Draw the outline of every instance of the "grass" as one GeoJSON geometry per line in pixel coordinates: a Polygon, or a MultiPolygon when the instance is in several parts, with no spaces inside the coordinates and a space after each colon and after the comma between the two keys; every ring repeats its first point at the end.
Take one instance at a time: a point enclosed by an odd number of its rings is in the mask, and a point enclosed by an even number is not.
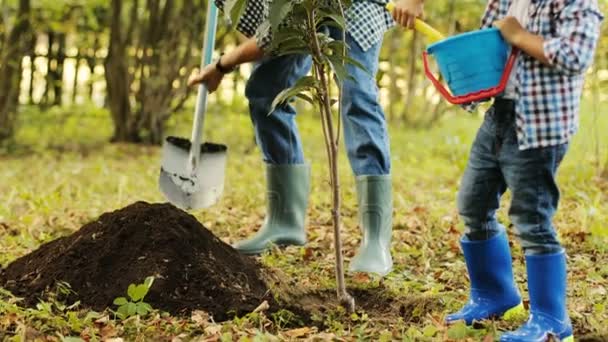
{"type": "MultiPolygon", "coordinates": [[[[61,340],[70,336],[93,340],[121,337],[127,340],[148,340],[153,337],[163,340],[268,340],[301,338],[397,340],[496,339],[501,330],[515,328],[522,321],[490,322],[478,331],[458,325],[448,330],[441,322],[445,314],[457,308],[466,299],[468,279],[458,243],[462,228],[455,207],[455,197],[472,140],[481,118],[459,112],[449,116],[429,131],[413,130],[391,123],[392,166],[394,183],[394,228],[393,241],[394,271],[383,280],[359,275],[347,275],[351,288],[383,289],[397,296],[431,298],[435,301],[430,310],[414,307],[411,317],[383,319],[363,314],[349,316],[337,310],[323,319],[329,327],[325,332],[313,327],[290,329],[283,324],[290,316],[269,317],[256,313],[221,324],[208,321],[204,313],[195,312],[188,320],[157,313],[147,318],[134,317],[124,321],[116,320],[110,312],[93,313],[50,300],[33,309],[22,308],[11,294],[0,292],[0,338],[11,341],[40,339],[61,340]]],[[[42,243],[70,233],[102,213],[123,207],[135,201],[164,202],[157,188],[160,148],[107,144],[111,127],[105,112],[84,107],[59,109],[44,113],[26,109],[17,144],[0,156],[0,265],[5,266],[13,260],[34,250],[42,243]]],[[[562,241],[568,250],[569,279],[568,306],[578,336],[608,337],[608,262],[608,182],[596,176],[608,153],[608,141],[601,139],[608,128],[608,119],[586,106],[583,110],[582,125],[558,174],[562,197],[555,221],[562,241]]],[[[264,217],[265,176],[260,154],[253,142],[251,123],[244,110],[213,106],[207,120],[207,140],[226,143],[230,152],[225,192],[221,203],[206,211],[193,213],[201,222],[223,240],[230,243],[246,236],[258,228],[264,217]]],[[[298,283],[318,287],[334,287],[331,216],[326,160],[318,119],[311,114],[301,114],[298,119],[307,157],[312,164],[313,181],[308,220],[309,243],[307,247],[272,251],[261,258],[266,265],[279,268],[298,283]]],[[[346,157],[341,154],[344,247],[347,263],[355,252],[361,236],[357,228],[354,182],[346,157]]],[[[526,298],[523,259],[520,247],[514,243],[516,279],[526,298]]],[[[180,136],[189,136],[186,115],[177,117],[180,136]]],[[[508,193],[498,215],[507,223],[508,193]]]]}

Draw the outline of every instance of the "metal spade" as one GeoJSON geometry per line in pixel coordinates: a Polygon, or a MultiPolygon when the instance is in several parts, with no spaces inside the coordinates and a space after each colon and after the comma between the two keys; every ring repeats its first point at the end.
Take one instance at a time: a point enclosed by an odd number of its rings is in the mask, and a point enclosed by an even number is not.
{"type": "MultiPolygon", "coordinates": [[[[159,179],[159,188],[169,202],[180,208],[187,210],[206,208],[216,203],[223,193],[227,150],[225,145],[213,143],[207,143],[201,144],[204,124],[204,117],[207,107],[207,98],[208,92],[205,84],[199,86],[195,109],[191,140],[172,136],[167,137],[163,143],[161,168],[159,179]]],[[[215,40],[217,20],[217,8],[212,0],[208,4],[204,44],[201,63],[201,69],[211,63],[215,40]]]]}

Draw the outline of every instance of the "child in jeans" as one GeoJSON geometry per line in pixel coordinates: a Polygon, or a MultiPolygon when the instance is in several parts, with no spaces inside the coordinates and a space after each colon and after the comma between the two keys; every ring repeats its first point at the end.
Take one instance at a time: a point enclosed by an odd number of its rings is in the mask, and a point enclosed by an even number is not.
{"type": "Polygon", "coordinates": [[[496,26],[507,42],[520,50],[512,76],[504,93],[496,99],[487,113],[474,141],[458,195],[458,209],[466,228],[461,243],[471,283],[470,298],[461,310],[446,317],[448,323],[463,319],[468,324],[493,317],[502,316],[514,309],[521,308],[521,297],[513,278],[511,255],[505,228],[495,219],[501,196],[507,189],[511,189],[512,197],[509,215],[525,253],[530,301],[530,316],[527,322],[516,331],[503,334],[500,341],[545,341],[551,336],[561,341],[573,341],[572,327],[566,308],[566,256],[551,222],[558,204],[559,196],[555,173],[567,150],[570,139],[577,130],[579,107],[585,72],[592,62],[603,16],[599,11],[596,0],[490,0],[482,20],[482,27],[496,26]]]}

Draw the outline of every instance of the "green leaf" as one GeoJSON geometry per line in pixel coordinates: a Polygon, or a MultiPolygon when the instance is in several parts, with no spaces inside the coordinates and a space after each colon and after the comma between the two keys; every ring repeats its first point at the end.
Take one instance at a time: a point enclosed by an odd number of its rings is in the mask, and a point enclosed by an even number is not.
{"type": "Polygon", "coordinates": [[[136,304],[136,311],[138,315],[143,316],[147,315],[149,312],[151,308],[148,304],[144,302],[141,302],[136,304]]]}
{"type": "Polygon", "coordinates": [[[349,75],[345,65],[342,62],[342,58],[339,56],[328,56],[328,58],[332,71],[335,75],[338,80],[339,83],[342,83],[344,80],[349,79],[354,79],[353,77],[349,75]]]}
{"type": "Polygon", "coordinates": [[[467,335],[467,328],[464,322],[457,322],[457,323],[453,325],[449,328],[447,333],[449,338],[452,339],[462,339],[466,337],[467,335]]]}
{"type": "Polygon", "coordinates": [[[132,301],[136,301],[136,299],[134,299],[136,296],[136,291],[137,285],[133,284],[130,284],[127,291],[128,296],[130,297],[132,301]]]}
{"type": "Polygon", "coordinates": [[[295,96],[313,105],[315,105],[314,100],[309,96],[303,93],[300,93],[295,96]]]}
{"type": "Polygon", "coordinates": [[[433,325],[428,325],[424,327],[422,332],[425,337],[433,337],[439,330],[438,328],[433,325]]]}
{"type": "Polygon", "coordinates": [[[124,319],[128,317],[128,308],[126,304],[119,307],[116,313],[117,315],[120,319],[124,319]]]}
{"type": "Polygon", "coordinates": [[[127,312],[127,316],[132,316],[136,314],[137,312],[137,305],[134,303],[130,302],[125,305],[126,307],[127,312]]]}
{"type": "Polygon", "coordinates": [[[268,114],[269,116],[276,108],[276,107],[284,103],[293,97],[302,92],[310,89],[316,86],[316,80],[311,76],[306,76],[299,79],[292,87],[285,89],[278,94],[275,98],[272,103],[271,108],[268,114]]]}
{"type": "Polygon", "coordinates": [[[346,22],[345,18],[338,14],[331,13],[321,10],[322,11],[318,11],[317,24],[330,25],[339,29],[344,30],[346,29],[346,22]]]}
{"type": "Polygon", "coordinates": [[[230,20],[233,25],[237,26],[247,6],[247,0],[227,0],[225,4],[224,12],[229,14],[230,20]]]}
{"type": "Polygon", "coordinates": [[[144,298],[148,291],[148,286],[147,288],[146,284],[140,284],[135,287],[133,294],[131,297],[134,302],[138,301],[144,298]]]}
{"type": "Polygon", "coordinates": [[[359,62],[348,56],[346,56],[345,58],[344,56],[344,61],[349,64],[353,65],[356,67],[357,67],[371,75],[371,73],[364,65],[359,62]]]}
{"type": "Polygon", "coordinates": [[[155,278],[152,276],[150,276],[145,279],[144,283],[148,289],[150,289],[153,283],[155,278]]]}
{"type": "Polygon", "coordinates": [[[128,303],[127,299],[124,297],[117,297],[113,302],[114,305],[120,306],[124,305],[128,303]]]}
{"type": "Polygon", "coordinates": [[[279,25],[283,22],[285,18],[293,8],[293,0],[272,0],[270,7],[270,17],[269,15],[271,27],[273,32],[278,32],[279,25]]]}

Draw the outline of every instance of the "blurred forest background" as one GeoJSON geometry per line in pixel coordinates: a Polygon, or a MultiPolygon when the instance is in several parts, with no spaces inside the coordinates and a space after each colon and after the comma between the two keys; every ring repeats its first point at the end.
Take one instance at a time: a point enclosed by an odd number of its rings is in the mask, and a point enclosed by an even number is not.
{"type": "MultiPolygon", "coordinates": [[[[65,114],[93,120],[104,112],[94,108],[105,108],[109,110],[113,127],[112,141],[159,144],[172,114],[180,111],[193,93],[187,91],[185,84],[188,75],[198,65],[207,2],[200,0],[131,0],[127,1],[77,0],[54,1],[50,0],[1,0],[0,12],[0,140],[11,139],[20,127],[34,121],[40,124],[65,119],[65,114]],[[68,107],[86,104],[90,111],[53,115],[53,107],[68,107]]],[[[382,93],[382,101],[390,121],[416,127],[430,127],[445,114],[458,108],[447,106],[424,76],[420,54],[426,43],[420,35],[397,28],[386,34],[378,78],[382,93]]],[[[439,0],[427,2],[425,20],[448,35],[475,29],[486,4],[483,0],[439,0]]],[[[608,93],[608,25],[604,25],[595,65],[589,72],[586,94],[598,103],[606,100],[608,93]]],[[[230,76],[212,100],[232,107],[231,112],[246,115],[243,90],[250,66],[246,64],[230,76]]],[[[225,51],[238,43],[240,37],[225,21],[220,21],[215,51],[225,51]]],[[[608,3],[601,1],[605,12],[608,3]]]]}

